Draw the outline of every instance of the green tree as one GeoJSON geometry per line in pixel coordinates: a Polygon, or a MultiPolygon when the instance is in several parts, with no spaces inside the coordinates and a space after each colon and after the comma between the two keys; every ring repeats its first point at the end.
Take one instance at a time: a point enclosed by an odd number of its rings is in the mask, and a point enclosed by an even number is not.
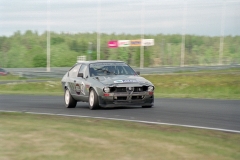
{"type": "Polygon", "coordinates": [[[120,60],[126,62],[127,62],[129,58],[128,49],[129,48],[123,47],[121,48],[119,48],[118,51],[118,60],[120,60]]]}
{"type": "Polygon", "coordinates": [[[47,59],[46,54],[38,54],[34,56],[33,61],[33,66],[36,67],[46,67],[47,63],[47,61],[46,63],[47,59]]]}

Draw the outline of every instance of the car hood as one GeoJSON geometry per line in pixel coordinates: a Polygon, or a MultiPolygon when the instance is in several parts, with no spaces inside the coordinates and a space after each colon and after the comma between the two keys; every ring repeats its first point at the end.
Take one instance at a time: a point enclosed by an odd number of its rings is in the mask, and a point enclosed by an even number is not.
{"type": "Polygon", "coordinates": [[[140,76],[134,75],[113,75],[109,76],[99,76],[94,78],[105,85],[109,85],[109,86],[113,85],[126,84],[131,84],[148,85],[154,85],[151,82],[140,76]]]}

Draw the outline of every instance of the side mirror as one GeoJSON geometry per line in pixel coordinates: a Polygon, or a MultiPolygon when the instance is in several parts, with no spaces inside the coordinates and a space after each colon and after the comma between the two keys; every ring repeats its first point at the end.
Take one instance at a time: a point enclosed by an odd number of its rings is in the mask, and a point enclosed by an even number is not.
{"type": "Polygon", "coordinates": [[[83,79],[83,73],[78,73],[78,77],[82,77],[83,79]]]}
{"type": "Polygon", "coordinates": [[[140,71],[136,71],[137,74],[140,75],[140,71]]]}

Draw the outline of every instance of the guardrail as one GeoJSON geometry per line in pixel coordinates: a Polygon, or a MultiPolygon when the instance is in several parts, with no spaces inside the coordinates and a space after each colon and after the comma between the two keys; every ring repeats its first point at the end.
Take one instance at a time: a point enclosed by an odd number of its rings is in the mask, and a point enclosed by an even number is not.
{"type": "MultiPolygon", "coordinates": [[[[224,66],[219,65],[217,66],[194,66],[174,67],[162,67],[146,68],[140,69],[142,68],[133,67],[134,70],[139,71],[140,71],[141,74],[162,74],[173,73],[190,71],[193,72],[205,70],[218,70],[234,68],[239,68],[240,70],[240,65],[222,65],[224,66]]],[[[53,67],[49,73],[48,71],[47,73],[46,68],[7,68],[5,69],[11,73],[11,74],[16,75],[22,77],[32,78],[39,77],[44,77],[59,78],[63,77],[66,72],[71,68],[69,67],[53,67]]]]}

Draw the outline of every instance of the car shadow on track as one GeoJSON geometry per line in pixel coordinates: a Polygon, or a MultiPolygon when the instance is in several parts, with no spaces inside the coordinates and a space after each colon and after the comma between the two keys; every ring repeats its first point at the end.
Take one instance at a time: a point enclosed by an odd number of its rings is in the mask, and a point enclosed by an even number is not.
{"type": "MultiPolygon", "coordinates": [[[[130,106],[121,106],[117,107],[113,107],[105,108],[101,107],[98,109],[95,110],[119,110],[122,109],[120,110],[127,109],[146,109],[141,107],[142,106],[132,106],[134,107],[130,106]]],[[[83,109],[89,109],[89,108],[88,104],[82,103],[78,104],[77,104],[76,108],[83,109]]]]}

